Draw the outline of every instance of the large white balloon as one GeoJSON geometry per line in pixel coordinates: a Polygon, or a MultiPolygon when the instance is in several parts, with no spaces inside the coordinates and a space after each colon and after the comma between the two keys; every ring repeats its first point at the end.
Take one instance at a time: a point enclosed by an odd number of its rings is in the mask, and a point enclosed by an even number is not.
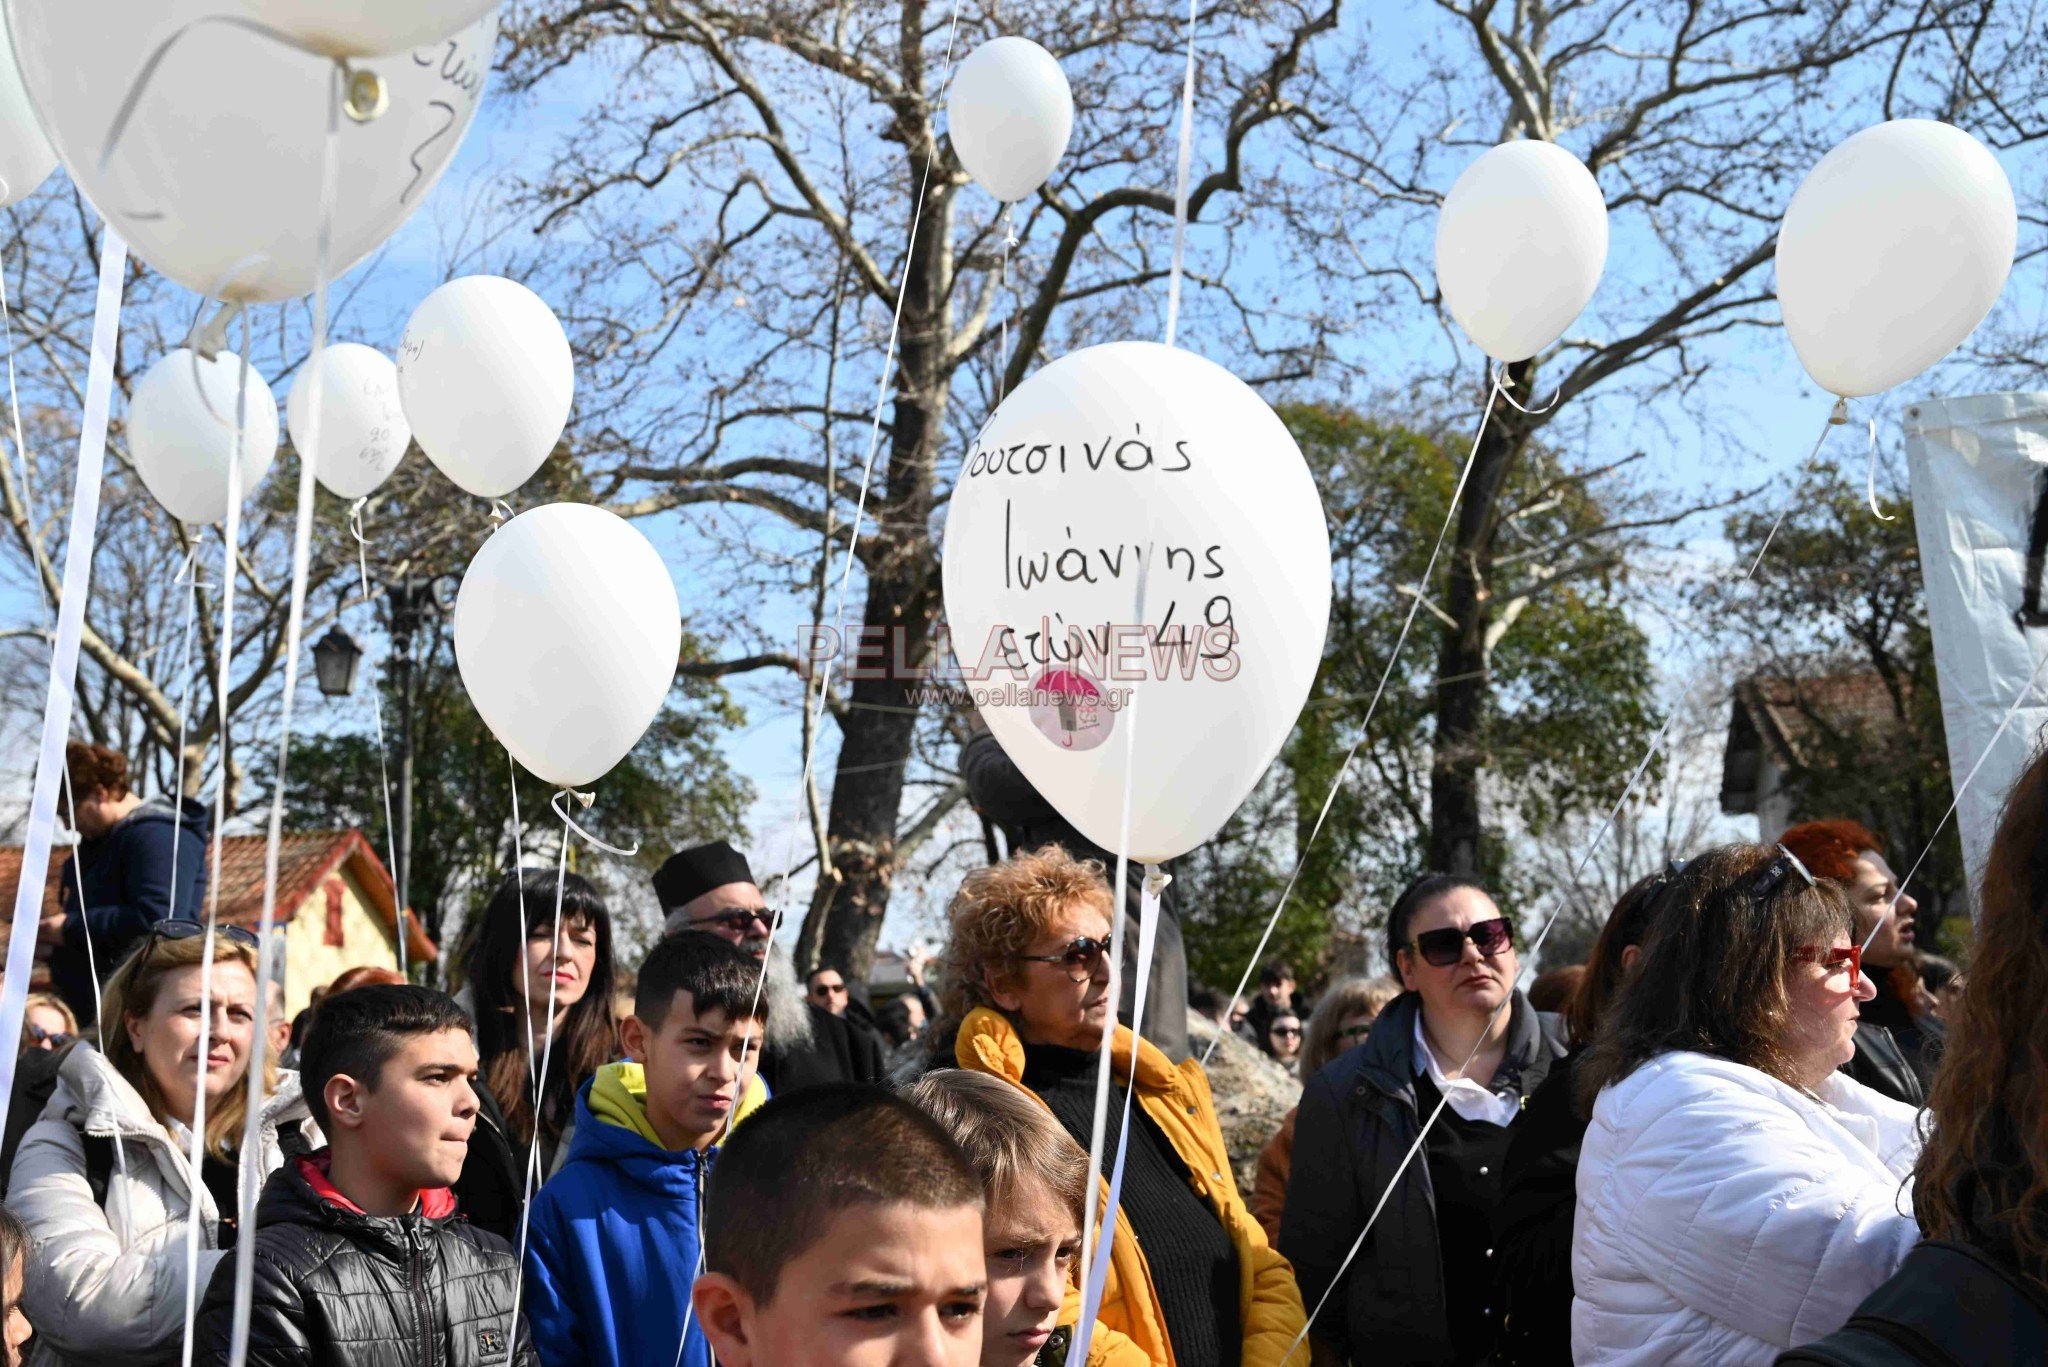
{"type": "Polygon", "coordinates": [[[334,58],[353,58],[396,53],[447,39],[496,8],[498,0],[350,0],[339,4],[334,0],[241,0],[242,9],[252,18],[334,58]]]}
{"type": "Polygon", "coordinates": [[[458,671],[480,716],[518,762],[548,783],[574,788],[589,785],[614,767],[647,731],[674,681],[681,641],[679,605],[673,582],[658,552],[638,530],[611,512],[589,505],[558,503],[533,508],[503,525],[478,551],[463,578],[453,618],[458,671]]]}
{"type": "Polygon", "coordinates": [[[287,402],[288,427],[297,451],[312,462],[318,481],[336,496],[353,501],[373,493],[399,464],[410,443],[412,434],[400,403],[396,365],[376,349],[357,343],[329,344],[322,353],[322,409],[317,443],[311,428],[311,375],[303,373],[295,382],[287,402]]]}
{"type": "MultiPolygon", "coordinates": [[[[221,0],[5,0],[6,15],[27,89],[68,171],[94,204],[145,262],[196,292],[248,302],[274,301],[309,293],[317,284],[321,178],[334,64],[239,25],[200,22],[225,10],[221,0]],[[137,97],[117,130],[132,93],[137,97]]],[[[425,199],[469,128],[492,58],[497,21],[487,16],[448,41],[376,63],[390,93],[387,111],[365,124],[341,119],[330,271],[337,278],[387,239],[425,199]]]]}
{"type": "Polygon", "coordinates": [[[1500,144],[1480,156],[1458,177],[1440,209],[1436,240],[1436,270],[1442,295],[1455,320],[1490,357],[1508,363],[1532,357],[1555,342],[1582,312],[1600,282],[1609,243],[1606,203],[1592,175],[1578,157],[1547,141],[1524,140],[1500,144]]]}
{"type": "Polygon", "coordinates": [[[58,159],[41,128],[22,81],[6,26],[0,23],[0,206],[15,203],[36,190],[55,168],[58,159]]]}
{"type": "Polygon", "coordinates": [[[564,431],[574,394],[574,365],[566,335],[548,305],[524,285],[498,276],[468,276],[443,284],[422,301],[409,320],[401,343],[398,365],[400,393],[417,442],[437,467],[461,488],[480,497],[495,498],[517,489],[541,466],[564,431]]]}
{"type": "Polygon", "coordinates": [[[1005,400],[975,443],[952,494],[944,545],[944,597],[954,651],[992,733],[1033,785],[1091,841],[1118,848],[1130,718],[1120,691],[1140,687],[1129,855],[1150,862],[1178,856],[1211,837],[1251,791],[1289,734],[1320,664],[1331,595],[1330,547],[1321,504],[1306,462],[1281,420],[1251,389],[1220,366],[1187,352],[1148,342],[1119,342],[1075,351],[1037,372],[1005,400]],[[1135,616],[1137,577],[1151,549],[1143,618],[1135,616]]]}
{"type": "MultiPolygon", "coordinates": [[[[136,385],[128,408],[127,437],[130,460],[144,484],[172,516],[194,526],[223,521],[229,507],[228,472],[237,447],[236,416],[242,364],[238,355],[222,351],[210,362],[181,347],[157,361],[136,385]]],[[[261,374],[249,367],[239,462],[243,498],[252,493],[269,469],[278,447],[279,421],[275,399],[261,374]]]]}
{"type": "Polygon", "coordinates": [[[1072,92],[1060,65],[1043,47],[1027,39],[1007,35],[983,43],[961,63],[953,78],[948,95],[948,129],[956,154],[973,178],[1005,203],[1019,201],[1033,195],[1051,174],[1066,151],[1073,122],[1072,92]]]}
{"type": "Polygon", "coordinates": [[[2014,194],[1994,154],[1966,132],[1933,120],[1889,120],[1855,134],[1831,150],[1802,181],[1785,213],[1776,247],[1778,295],[1788,336],[1803,366],[1821,387],[1845,399],[1875,394],[1906,381],[1940,360],[1970,335],[1996,302],[2012,266],[2018,228],[2014,194]]]}

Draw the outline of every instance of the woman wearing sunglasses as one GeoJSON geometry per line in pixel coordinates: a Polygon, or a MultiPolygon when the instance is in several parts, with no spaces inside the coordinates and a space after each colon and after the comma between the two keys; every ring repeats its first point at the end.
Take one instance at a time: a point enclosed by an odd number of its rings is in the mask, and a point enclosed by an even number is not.
{"type": "Polygon", "coordinates": [[[573,873],[562,876],[557,939],[557,871],[535,868],[506,874],[483,909],[467,956],[467,980],[455,997],[476,1023],[480,1081],[478,1118],[461,1175],[453,1189],[465,1217],[478,1226],[517,1244],[532,1146],[539,1140],[534,1182],[544,1181],[567,1155],[577,1093],[598,1069],[619,1055],[612,1007],[614,970],[609,910],[590,881],[573,873]],[[533,1081],[542,1058],[548,1062],[538,1090],[533,1081]]]}
{"type": "Polygon", "coordinates": [[[1514,984],[1519,969],[1511,924],[1479,883],[1463,876],[1436,874],[1420,878],[1398,897],[1387,918],[1386,952],[1406,991],[1376,1021],[1367,1042],[1312,1078],[1302,1096],[1279,1247],[1293,1263],[1309,1304],[1330,1291],[1332,1301],[1314,1325],[1315,1337],[1339,1360],[1375,1358],[1417,1364],[1467,1364],[1487,1361],[1497,1336],[1492,1224],[1510,1132],[1525,1099],[1563,1050],[1559,1023],[1534,1011],[1514,984]],[[1385,1196],[1369,1238],[1347,1269],[1344,1260],[1385,1196]],[[1432,1114],[1422,1152],[1402,1167],[1432,1114]]]}
{"type": "Polygon", "coordinates": [[[1581,1364],[1768,1364],[1782,1351],[1840,1328],[1859,1301],[1893,1272],[1919,1236],[1907,1181],[1919,1149],[1914,1111],[1836,1071],[1853,1054],[1859,1007],[1874,991],[1861,973],[1849,901],[1838,883],[1816,880],[1782,847],[1741,844],[1714,849],[1688,862],[1663,898],[1637,967],[1622,987],[1578,1069],[1579,1100],[1592,1113],[1579,1160],[1573,1257],[1572,1355],[1581,1364]]]}
{"type": "MultiPolygon", "coordinates": [[[[1305,1319],[1292,1273],[1239,1199],[1205,1072],[1193,1059],[1172,1065],[1155,1046],[1117,1025],[1111,1052],[1113,1082],[1104,1174],[1112,1167],[1125,1087],[1134,1088],[1127,1164],[1099,1322],[1134,1342],[1152,1361],[1184,1367],[1278,1367],[1305,1319]]],[[[1099,863],[1076,861],[1055,845],[970,874],[950,905],[945,1007],[960,1023],[955,1049],[959,1067],[997,1075],[1034,1093],[1084,1149],[1091,1141],[1097,1066],[1103,1034],[1117,997],[1105,950],[1114,906],[1099,863]]]]}
{"type": "Polygon", "coordinates": [[[104,986],[103,1052],[77,1043],[64,1059],[50,1103],[22,1139],[10,1174],[8,1203],[34,1236],[21,1304],[37,1328],[37,1364],[156,1360],[175,1355],[185,1317],[187,1225],[196,1203],[199,1219],[198,1279],[202,1287],[233,1242],[240,1168],[253,1163],[258,1187],[288,1152],[306,1152],[318,1144],[295,1079],[266,1058],[259,1152],[244,1155],[245,1103],[257,998],[256,937],[237,927],[215,933],[210,979],[204,964],[208,941],[200,922],[162,921],[104,986]],[[203,1077],[205,1108],[201,1172],[193,1174],[188,1155],[203,1077]]]}
{"type": "MultiPolygon", "coordinates": [[[[1383,1010],[1400,995],[1401,988],[1390,979],[1353,976],[1331,985],[1319,998],[1307,1024],[1300,1049],[1298,1075],[1306,1082],[1334,1059],[1363,1043],[1383,1010]]],[[[1271,1242],[1277,1242],[1289,1175],[1298,1107],[1290,1109],[1280,1126],[1258,1155],[1253,1192],[1248,1205],[1271,1242]]]]}

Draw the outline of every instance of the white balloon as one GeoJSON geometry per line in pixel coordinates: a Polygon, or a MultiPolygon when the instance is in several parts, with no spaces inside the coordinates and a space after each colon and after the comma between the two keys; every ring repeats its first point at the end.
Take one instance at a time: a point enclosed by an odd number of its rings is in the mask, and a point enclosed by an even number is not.
{"type": "Polygon", "coordinates": [[[311,429],[311,385],[307,374],[295,381],[287,402],[288,426],[296,451],[313,462],[317,480],[339,498],[354,500],[373,493],[399,464],[410,443],[412,434],[399,398],[397,368],[391,360],[372,347],[356,343],[329,344],[322,353],[323,387],[318,442],[311,429]]]}
{"type": "MultiPolygon", "coordinates": [[[[181,347],[157,361],[136,385],[129,406],[126,434],[130,459],[142,482],[173,517],[192,525],[215,524],[226,518],[229,504],[228,475],[237,447],[236,420],[242,365],[239,355],[223,351],[210,362],[181,347]]],[[[242,496],[246,500],[267,473],[278,447],[279,421],[275,399],[263,377],[252,366],[248,369],[245,416],[239,446],[242,496]]]]}
{"type": "Polygon", "coordinates": [[[1528,359],[1553,344],[1582,312],[1601,280],[1608,247],[1607,210],[1596,180],[1576,155],[1542,140],[1523,140],[1498,145],[1477,158],[1457,179],[1438,213],[1435,257],[1439,287],[1455,320],[1490,357],[1506,363],[1528,359]]]}
{"type": "MultiPolygon", "coordinates": [[[[143,261],[195,292],[247,302],[275,301],[310,293],[317,282],[322,169],[334,64],[240,25],[198,22],[223,12],[221,0],[5,0],[6,15],[28,92],[71,177],[143,261]],[[116,122],[133,92],[137,97],[116,138],[116,122]]],[[[330,275],[336,279],[386,240],[422,204],[469,128],[491,61],[497,21],[488,15],[449,41],[375,63],[389,90],[389,108],[367,124],[340,119],[330,275]]]]}
{"type": "Polygon", "coordinates": [[[1116,691],[1139,687],[1129,854],[1150,862],[1178,856],[1211,837],[1253,789],[1291,731],[1321,661],[1331,595],[1329,540],[1318,493],[1298,446],[1273,410],[1229,371],[1191,353],[1149,342],[1117,342],[1072,353],[1038,371],[1004,401],[978,439],[952,493],[944,544],[943,587],[954,652],[989,729],[1034,787],[1089,839],[1110,850],[1118,848],[1130,718],[1116,691]],[[1151,546],[1144,616],[1135,615],[1137,577],[1151,546]],[[1073,658],[1076,631],[1087,633],[1088,647],[1073,658]]]}
{"type": "Polygon", "coordinates": [[[333,58],[354,58],[395,53],[443,41],[495,9],[499,0],[350,0],[344,5],[331,0],[241,0],[243,10],[252,18],[333,58]]]}
{"type": "Polygon", "coordinates": [[[0,207],[18,202],[39,187],[56,167],[57,155],[43,132],[22,81],[6,26],[0,23],[0,207]]]}
{"type": "Polygon", "coordinates": [[[498,498],[525,483],[546,459],[565,428],[574,393],[574,365],[566,335],[549,306],[524,285],[501,277],[468,275],[438,287],[416,308],[405,329],[398,360],[400,394],[416,440],[432,462],[458,486],[480,497],[498,498]]]}
{"type": "Polygon", "coordinates": [[[1965,131],[1936,121],[1904,118],[1864,129],[1832,149],[1801,182],[1782,221],[1776,248],[1778,295],[1788,337],[1807,372],[1822,388],[1845,399],[1876,394],[1908,380],[1945,357],[1980,324],[2000,295],[2014,259],[2018,228],[2014,195],[2003,169],[1990,151],[1965,131]]]}
{"type": "Polygon", "coordinates": [[[1073,121],[1072,91],[1058,62],[1042,46],[1022,37],[1006,36],[983,43],[958,66],[948,93],[948,129],[956,154],[972,177],[1003,202],[1016,202],[1031,196],[1044,184],[1067,149],[1073,121]]]}
{"type": "Polygon", "coordinates": [[[479,714],[516,760],[547,783],[573,788],[587,786],[614,767],[639,740],[658,713],[674,679],[681,642],[679,603],[669,572],[652,544],[634,527],[608,510],[581,504],[557,503],[534,508],[507,522],[482,545],[463,577],[454,614],[455,651],[461,678],[479,714]]]}

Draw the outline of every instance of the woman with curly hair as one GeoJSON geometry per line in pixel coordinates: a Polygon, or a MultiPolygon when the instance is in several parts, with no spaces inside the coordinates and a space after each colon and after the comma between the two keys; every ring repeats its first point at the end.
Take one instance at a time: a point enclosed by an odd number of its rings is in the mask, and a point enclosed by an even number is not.
{"type": "MultiPolygon", "coordinates": [[[[1279,1367],[1306,1319],[1291,1268],[1270,1246],[1238,1195],[1206,1075],[1195,1060],[1172,1064],[1156,1047],[1119,1024],[1111,1048],[1111,1116],[1121,1116],[1125,1089],[1133,1089],[1129,1152],[1099,1322],[1127,1337],[1156,1362],[1279,1367]]],[[[1100,863],[1077,861],[1055,845],[970,873],[951,903],[945,1008],[961,1022],[954,1048],[958,1067],[1002,1077],[1036,1096],[1080,1146],[1090,1144],[1099,1052],[1117,998],[1107,953],[1114,905],[1100,863]]],[[[1104,1172],[1114,1163],[1118,1126],[1107,1126],[1104,1172]]]]}

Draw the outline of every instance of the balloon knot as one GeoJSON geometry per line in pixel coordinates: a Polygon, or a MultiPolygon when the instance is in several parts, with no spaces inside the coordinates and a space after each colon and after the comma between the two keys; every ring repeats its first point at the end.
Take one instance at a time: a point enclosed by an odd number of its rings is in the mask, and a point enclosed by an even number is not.
{"type": "Polygon", "coordinates": [[[1828,420],[1831,425],[1846,425],[1849,420],[1849,412],[1846,398],[1839,396],[1828,420]]]}
{"type": "Polygon", "coordinates": [[[492,499],[490,503],[489,518],[494,530],[513,518],[515,515],[509,504],[502,499],[492,499]]]}

